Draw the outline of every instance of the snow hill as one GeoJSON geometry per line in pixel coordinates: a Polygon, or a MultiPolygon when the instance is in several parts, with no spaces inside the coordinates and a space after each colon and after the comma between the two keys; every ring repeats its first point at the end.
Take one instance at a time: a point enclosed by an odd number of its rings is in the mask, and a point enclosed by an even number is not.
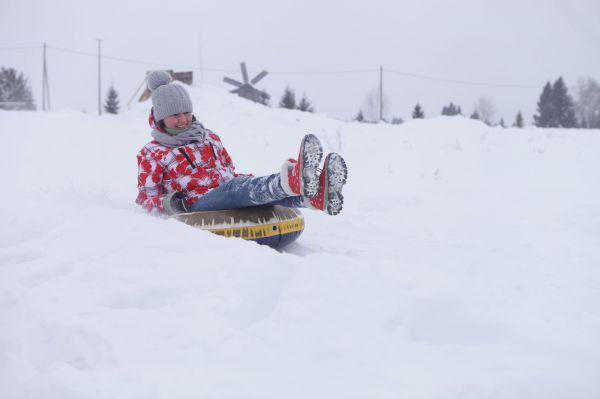
{"type": "Polygon", "coordinates": [[[275,173],[286,158],[296,155],[301,136],[310,131],[321,138],[327,151],[341,152],[350,166],[344,211],[337,218],[305,209],[306,231],[285,253],[240,240],[221,238],[177,222],[150,216],[136,206],[136,152],[149,140],[146,103],[118,116],[71,113],[0,112],[3,146],[0,159],[3,187],[0,212],[0,398],[150,398],[288,398],[457,398],[596,398],[600,397],[600,131],[501,129],[460,117],[413,120],[398,126],[348,123],[302,112],[267,108],[244,101],[215,87],[191,89],[197,117],[221,136],[240,172],[275,173]]]}

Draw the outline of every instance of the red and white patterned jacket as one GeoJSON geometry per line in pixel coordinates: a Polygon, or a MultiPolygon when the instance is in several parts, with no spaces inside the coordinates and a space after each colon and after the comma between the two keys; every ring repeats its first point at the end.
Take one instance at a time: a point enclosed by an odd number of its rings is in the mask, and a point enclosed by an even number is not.
{"type": "Polygon", "coordinates": [[[212,189],[238,176],[231,159],[218,136],[207,129],[206,139],[202,142],[197,142],[174,148],[167,147],[154,140],[145,145],[139,152],[137,156],[138,168],[138,194],[136,202],[150,212],[165,213],[161,202],[165,196],[172,192],[183,192],[186,196],[186,201],[189,206],[212,189]]]}

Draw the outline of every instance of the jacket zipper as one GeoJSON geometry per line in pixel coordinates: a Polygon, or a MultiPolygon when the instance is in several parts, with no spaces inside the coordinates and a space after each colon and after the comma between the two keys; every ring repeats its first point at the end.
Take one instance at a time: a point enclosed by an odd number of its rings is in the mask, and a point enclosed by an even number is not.
{"type": "MultiPolygon", "coordinates": [[[[215,150],[213,144],[209,142],[210,147],[214,157],[215,162],[216,170],[222,178],[224,178],[223,174],[220,167],[219,168],[220,163],[215,150]]],[[[182,147],[177,150],[183,155],[194,170],[197,169],[197,165],[196,165],[182,147]]]]}
{"type": "MultiPolygon", "coordinates": [[[[185,157],[188,162],[192,167],[192,169],[197,169],[197,166],[188,155],[184,150],[183,148],[179,148],[178,151],[185,157]]],[[[214,150],[213,151],[214,153],[214,150]]]]}
{"type": "Polygon", "coordinates": [[[209,144],[211,148],[215,161],[219,160],[218,159],[217,155],[214,148],[213,144],[209,142],[209,144]]]}

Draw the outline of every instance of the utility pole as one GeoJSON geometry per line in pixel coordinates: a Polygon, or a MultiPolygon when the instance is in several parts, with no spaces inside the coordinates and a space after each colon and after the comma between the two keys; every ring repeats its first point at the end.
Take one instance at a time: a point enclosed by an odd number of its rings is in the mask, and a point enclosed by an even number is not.
{"type": "Polygon", "coordinates": [[[98,114],[102,116],[102,112],[101,87],[101,45],[102,39],[97,39],[98,43],[98,114]]]}
{"type": "Polygon", "coordinates": [[[50,111],[51,106],[50,105],[50,98],[47,67],[46,54],[46,49],[47,45],[44,42],[43,49],[43,79],[42,102],[42,111],[50,111]]]}
{"type": "Polygon", "coordinates": [[[203,84],[204,73],[203,54],[202,49],[203,45],[202,38],[202,34],[200,34],[199,47],[199,70],[200,74],[199,79],[199,84],[203,84]]]}
{"type": "Polygon", "coordinates": [[[384,67],[380,66],[380,105],[379,109],[380,113],[380,122],[383,121],[383,68],[384,67]]]}
{"type": "Polygon", "coordinates": [[[42,92],[42,111],[46,112],[46,43],[44,43],[43,48],[43,74],[42,83],[43,87],[42,92]]]}

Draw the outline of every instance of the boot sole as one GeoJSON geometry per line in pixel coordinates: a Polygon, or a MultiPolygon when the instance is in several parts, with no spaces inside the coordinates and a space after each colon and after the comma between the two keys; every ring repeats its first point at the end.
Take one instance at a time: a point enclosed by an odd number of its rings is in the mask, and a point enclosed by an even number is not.
{"type": "Polygon", "coordinates": [[[344,198],[341,192],[347,180],[348,172],[345,160],[338,153],[331,153],[326,157],[324,167],[326,170],[326,185],[325,190],[326,198],[326,202],[324,207],[326,212],[331,215],[336,215],[340,213],[343,207],[344,198]]]}
{"type": "Polygon", "coordinates": [[[323,150],[319,140],[314,134],[308,134],[302,140],[299,159],[301,163],[300,168],[300,186],[302,191],[301,194],[306,197],[311,198],[315,197],[318,193],[319,183],[318,168],[321,162],[323,155],[323,150]]]}

